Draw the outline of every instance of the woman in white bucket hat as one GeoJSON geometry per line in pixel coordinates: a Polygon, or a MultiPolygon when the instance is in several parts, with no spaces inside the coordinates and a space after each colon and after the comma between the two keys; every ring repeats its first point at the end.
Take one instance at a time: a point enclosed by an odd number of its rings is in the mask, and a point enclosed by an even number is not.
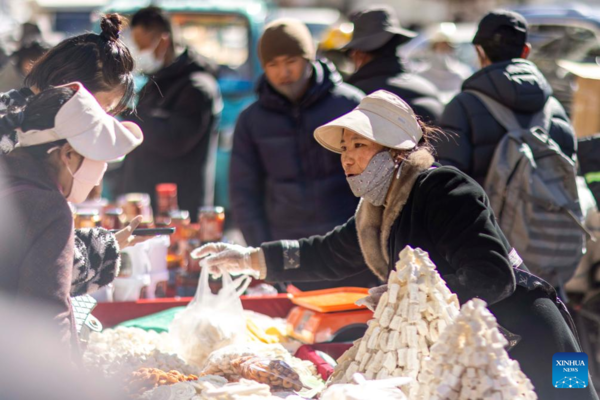
{"type": "MultiPolygon", "coordinates": [[[[455,168],[435,165],[429,140],[436,130],[422,124],[408,105],[393,93],[378,91],[363,99],[359,106],[351,112],[315,130],[315,139],[327,149],[341,154],[341,161],[353,193],[362,199],[355,216],[326,235],[299,240],[266,243],[257,249],[225,244],[209,244],[193,252],[196,258],[204,258],[201,264],[215,272],[247,273],[272,281],[290,281],[326,279],[335,280],[369,269],[385,281],[398,260],[400,251],[409,245],[427,252],[451,290],[458,295],[461,304],[475,297],[485,300],[513,346],[508,354],[521,363],[522,369],[533,383],[540,398],[549,399],[560,398],[561,392],[552,386],[552,355],[557,352],[576,352],[580,350],[568,313],[551,286],[530,274],[499,228],[485,192],[476,182],[455,168]]],[[[372,306],[386,289],[379,288],[363,303],[372,306]]],[[[577,398],[596,398],[593,390],[576,392],[577,398]]]]}
{"type": "MultiPolygon", "coordinates": [[[[32,98],[22,110],[12,112],[0,119],[0,131],[17,130],[18,147],[9,154],[0,156],[0,289],[18,302],[26,300],[40,300],[47,309],[46,315],[57,327],[62,341],[77,348],[77,338],[70,301],[71,281],[73,271],[74,235],[72,214],[68,202],[83,202],[95,185],[99,184],[106,170],[107,162],[124,156],[143,142],[143,136],[139,127],[132,123],[121,123],[106,113],[92,95],[79,82],[44,90],[32,98]]],[[[99,244],[108,249],[110,243],[99,244]]],[[[99,264],[103,260],[93,260],[99,264]]]]}

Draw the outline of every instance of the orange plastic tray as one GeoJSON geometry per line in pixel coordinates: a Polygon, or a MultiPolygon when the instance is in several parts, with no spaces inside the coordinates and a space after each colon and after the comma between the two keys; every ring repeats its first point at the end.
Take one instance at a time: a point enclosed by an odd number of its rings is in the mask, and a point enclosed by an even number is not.
{"type": "Polygon", "coordinates": [[[366,307],[354,304],[357,300],[368,295],[368,289],[356,287],[343,287],[341,288],[329,289],[305,292],[290,295],[291,301],[295,304],[313,311],[324,313],[364,309],[366,307]]]}

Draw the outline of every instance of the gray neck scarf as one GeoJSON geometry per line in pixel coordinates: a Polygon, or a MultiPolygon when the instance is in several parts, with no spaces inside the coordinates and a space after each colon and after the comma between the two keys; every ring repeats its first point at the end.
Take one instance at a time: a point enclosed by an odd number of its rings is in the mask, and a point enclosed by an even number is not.
{"type": "Polygon", "coordinates": [[[380,206],[384,204],[386,196],[392,181],[396,164],[392,156],[389,151],[384,151],[373,156],[366,168],[361,174],[346,178],[354,195],[365,199],[375,206],[380,206]]]}

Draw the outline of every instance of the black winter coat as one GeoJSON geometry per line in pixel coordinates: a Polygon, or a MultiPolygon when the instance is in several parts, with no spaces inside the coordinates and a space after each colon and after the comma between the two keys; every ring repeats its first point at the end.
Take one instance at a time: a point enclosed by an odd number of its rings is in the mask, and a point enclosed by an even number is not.
{"type": "Polygon", "coordinates": [[[444,107],[438,97],[438,91],[434,85],[423,77],[405,72],[405,70],[400,59],[396,57],[382,57],[373,60],[366,64],[347,79],[347,83],[351,84],[357,87],[367,94],[383,89],[393,93],[397,95],[407,102],[413,109],[416,115],[430,123],[434,123],[438,121],[443,111],[444,107]]]}
{"type": "Polygon", "coordinates": [[[258,100],[243,111],[239,118],[235,129],[230,172],[230,198],[235,220],[249,245],[256,246],[271,240],[296,239],[316,234],[324,234],[336,226],[345,222],[355,212],[358,200],[351,192],[345,178],[339,156],[325,149],[316,142],[312,134],[316,128],[350,111],[357,106],[363,96],[359,90],[341,82],[339,74],[324,62],[316,62],[314,66],[313,83],[299,104],[293,104],[274,90],[263,76],[258,85],[258,100]]]}
{"type": "MultiPolygon", "coordinates": [[[[463,92],[467,90],[475,90],[486,94],[514,111],[519,121],[526,127],[533,115],[543,109],[546,102],[552,94],[552,89],[542,74],[533,63],[522,59],[516,59],[511,61],[493,64],[477,72],[463,83],[462,91],[447,106],[441,118],[440,125],[446,132],[452,132],[456,135],[435,143],[441,164],[455,166],[475,179],[480,185],[484,182],[495,150],[499,142],[506,133],[506,129],[495,120],[481,101],[472,94],[463,92]]],[[[576,145],[574,133],[564,109],[557,102],[553,108],[549,134],[567,156],[571,157],[575,153],[576,145]]]]}
{"type": "Polygon", "coordinates": [[[169,66],[157,72],[141,90],[136,112],[130,119],[139,124],[144,133],[144,143],[127,156],[124,165],[124,175],[120,192],[140,192],[150,194],[155,208],[155,186],[160,183],[175,183],[178,187],[178,200],[180,209],[189,211],[193,222],[196,218],[199,206],[213,204],[214,179],[214,159],[217,143],[217,127],[222,107],[222,101],[219,88],[211,65],[199,56],[186,50],[169,66]]]}
{"type": "MultiPolygon", "coordinates": [[[[267,267],[267,280],[336,279],[358,273],[368,268],[382,278],[386,277],[398,261],[400,251],[409,246],[426,251],[450,289],[458,295],[461,304],[475,297],[485,300],[501,326],[521,338],[510,353],[535,386],[538,398],[546,400],[564,400],[564,390],[552,386],[552,357],[557,352],[580,352],[581,348],[557,306],[556,294],[549,285],[530,275],[523,264],[516,268],[520,263],[497,224],[485,192],[472,178],[452,167],[432,166],[433,158],[430,154],[419,150],[405,162],[400,179],[393,182],[385,207],[375,207],[365,201],[361,202],[357,214],[346,223],[324,236],[315,236],[297,241],[275,242],[262,245],[267,267]]],[[[569,398],[580,400],[598,399],[592,384],[588,388],[575,391],[569,398]]]]}
{"type": "Polygon", "coordinates": [[[393,181],[387,207],[376,207],[363,200],[354,217],[325,236],[316,236],[298,241],[299,263],[293,260],[294,251],[282,252],[282,246],[294,246],[289,243],[274,242],[263,245],[268,268],[267,279],[276,281],[287,280],[320,279],[336,279],[358,273],[368,267],[384,281],[397,262],[401,250],[408,245],[426,251],[453,292],[464,302],[477,296],[492,304],[509,296],[515,290],[515,279],[509,259],[510,247],[496,222],[483,189],[470,178],[456,169],[447,167],[431,168],[434,158],[424,150],[413,154],[403,167],[401,178],[393,181]],[[298,269],[291,269],[295,265],[300,265],[298,269]]]}

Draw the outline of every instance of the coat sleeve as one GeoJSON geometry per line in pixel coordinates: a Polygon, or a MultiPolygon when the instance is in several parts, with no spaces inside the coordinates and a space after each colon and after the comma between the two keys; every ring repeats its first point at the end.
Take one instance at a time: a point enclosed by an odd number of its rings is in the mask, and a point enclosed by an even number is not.
{"type": "Polygon", "coordinates": [[[471,128],[468,114],[462,102],[459,93],[446,107],[442,115],[440,122],[440,126],[447,135],[447,137],[442,137],[439,141],[435,142],[435,147],[440,163],[456,167],[467,174],[472,176],[472,157],[473,145],[471,142],[471,128]]]}
{"type": "Polygon", "coordinates": [[[348,222],[340,226],[323,236],[318,235],[296,241],[280,241],[263,244],[261,247],[264,252],[267,266],[267,281],[299,281],[340,280],[362,272],[367,268],[360,248],[354,216],[348,222]]]}
{"type": "Polygon", "coordinates": [[[550,131],[549,133],[551,137],[559,146],[564,154],[572,158],[574,157],[577,150],[577,140],[571,123],[563,107],[558,101],[554,101],[554,106],[552,110],[552,115],[550,131]]]}
{"type": "Polygon", "coordinates": [[[266,174],[261,161],[259,152],[247,126],[246,116],[244,112],[238,120],[234,132],[230,167],[229,184],[230,199],[234,219],[241,231],[248,245],[256,247],[265,242],[272,240],[267,220],[265,199],[266,185],[266,174]]]}
{"type": "Polygon", "coordinates": [[[221,110],[221,97],[216,83],[212,78],[205,77],[204,79],[198,78],[194,84],[190,83],[183,88],[175,103],[167,109],[159,107],[140,107],[128,119],[140,125],[144,134],[144,148],[162,159],[174,159],[188,153],[206,136],[210,134],[221,110]]]}
{"type": "Polygon", "coordinates": [[[119,273],[120,265],[120,261],[119,247],[115,235],[107,230],[100,228],[95,228],[91,229],[80,229],[75,231],[74,264],[72,277],[71,296],[74,297],[92,293],[112,282],[119,273]]]}
{"type": "Polygon", "coordinates": [[[461,304],[475,297],[479,297],[491,305],[511,295],[517,286],[509,257],[510,247],[496,222],[488,200],[482,188],[472,180],[454,169],[442,167],[431,172],[422,183],[423,196],[419,201],[425,208],[425,227],[436,249],[452,267],[453,274],[443,276],[449,286],[459,297],[461,304]]]}
{"type": "Polygon", "coordinates": [[[57,326],[63,344],[68,345],[74,341],[74,329],[70,298],[71,279],[73,266],[73,222],[70,211],[63,198],[60,205],[57,199],[55,211],[50,215],[31,210],[31,215],[40,216],[34,221],[30,221],[29,224],[35,224],[38,233],[27,245],[27,252],[22,262],[19,274],[18,294],[17,299],[26,302],[32,300],[41,302],[47,310],[39,316],[47,316],[54,326],[57,326]]]}

